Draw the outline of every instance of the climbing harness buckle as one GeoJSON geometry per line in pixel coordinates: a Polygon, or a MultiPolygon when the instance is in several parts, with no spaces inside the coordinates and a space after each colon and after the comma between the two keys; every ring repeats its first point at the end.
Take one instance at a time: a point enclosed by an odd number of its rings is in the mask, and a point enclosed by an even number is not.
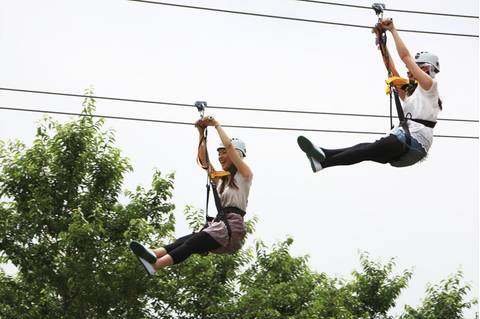
{"type": "Polygon", "coordinates": [[[403,89],[405,85],[409,85],[410,83],[411,82],[407,79],[402,78],[397,76],[392,76],[394,77],[391,77],[386,80],[385,81],[387,85],[385,91],[388,96],[391,92],[391,86],[399,87],[402,89],[403,89]]]}
{"type": "Polygon", "coordinates": [[[220,178],[225,176],[229,176],[230,174],[230,172],[226,171],[218,171],[212,170],[210,173],[210,177],[211,179],[220,178]]]}

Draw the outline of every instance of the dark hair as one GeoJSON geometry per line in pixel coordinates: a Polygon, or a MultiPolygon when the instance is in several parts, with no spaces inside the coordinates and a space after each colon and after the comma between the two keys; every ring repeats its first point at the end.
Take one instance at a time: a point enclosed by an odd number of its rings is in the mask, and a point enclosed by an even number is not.
{"type": "Polygon", "coordinates": [[[411,96],[416,89],[418,85],[418,83],[413,80],[411,80],[409,84],[405,86],[405,89],[407,96],[411,96]]]}
{"type": "MultiPolygon", "coordinates": [[[[419,84],[413,81],[409,84],[405,86],[406,95],[411,96],[417,87],[418,85],[419,84]]],[[[441,99],[439,97],[438,101],[438,105],[440,110],[443,110],[443,104],[441,99]]]]}
{"type": "Polygon", "coordinates": [[[238,187],[235,182],[234,179],[234,177],[238,170],[237,170],[236,166],[232,164],[228,169],[228,171],[230,174],[231,175],[221,177],[222,183],[219,191],[221,195],[224,192],[227,182],[229,187],[234,187],[232,188],[238,189],[238,187]]]}

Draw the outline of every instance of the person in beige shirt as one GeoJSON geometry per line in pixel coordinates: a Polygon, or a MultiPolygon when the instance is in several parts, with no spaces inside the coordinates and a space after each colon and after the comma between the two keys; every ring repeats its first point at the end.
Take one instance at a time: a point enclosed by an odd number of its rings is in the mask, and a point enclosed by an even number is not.
{"type": "Polygon", "coordinates": [[[181,237],[171,244],[155,249],[151,249],[136,241],[130,242],[130,248],[150,275],[154,274],[158,269],[182,262],[194,253],[205,255],[209,253],[234,253],[240,249],[246,234],[244,219],[253,174],[249,166],[245,163],[246,149],[245,144],[242,140],[235,138],[230,138],[221,126],[219,122],[211,116],[207,116],[197,121],[195,125],[199,133],[199,140],[198,159],[203,168],[207,169],[211,172],[216,170],[207,160],[208,156],[206,148],[205,129],[209,126],[215,127],[222,143],[217,149],[219,161],[223,170],[229,173],[227,176],[213,178],[221,203],[222,217],[217,216],[213,221],[209,221],[201,231],[181,237]]]}

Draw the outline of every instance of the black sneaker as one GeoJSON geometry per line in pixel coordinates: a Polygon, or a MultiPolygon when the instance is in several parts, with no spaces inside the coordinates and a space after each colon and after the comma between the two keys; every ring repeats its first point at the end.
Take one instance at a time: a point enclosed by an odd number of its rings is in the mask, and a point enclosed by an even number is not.
{"type": "Polygon", "coordinates": [[[297,138],[297,142],[302,151],[305,152],[311,164],[312,168],[315,172],[321,169],[321,164],[325,159],[325,154],[321,148],[316,146],[309,140],[305,137],[304,136],[300,136],[297,138]]]}
{"type": "Polygon", "coordinates": [[[154,264],[157,260],[155,253],[142,244],[136,241],[132,241],[130,244],[130,248],[132,251],[136,256],[145,260],[151,264],[154,264]]]}
{"type": "Polygon", "coordinates": [[[153,265],[156,261],[157,259],[154,253],[149,249],[140,243],[133,240],[130,244],[130,248],[142,265],[146,271],[149,275],[154,275],[156,271],[153,265]]]}
{"type": "Polygon", "coordinates": [[[307,154],[306,156],[310,163],[312,171],[315,173],[323,169],[323,168],[320,162],[319,162],[314,158],[311,156],[307,154]]]}

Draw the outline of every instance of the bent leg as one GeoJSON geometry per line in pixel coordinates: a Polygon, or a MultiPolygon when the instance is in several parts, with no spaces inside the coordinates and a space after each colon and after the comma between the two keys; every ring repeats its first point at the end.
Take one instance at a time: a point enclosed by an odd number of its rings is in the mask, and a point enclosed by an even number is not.
{"type": "Polygon", "coordinates": [[[348,148],[333,150],[324,149],[327,158],[322,162],[322,167],[328,167],[340,165],[350,165],[369,160],[384,164],[399,158],[405,152],[403,144],[393,134],[380,139],[372,143],[362,143],[348,148]]]}

